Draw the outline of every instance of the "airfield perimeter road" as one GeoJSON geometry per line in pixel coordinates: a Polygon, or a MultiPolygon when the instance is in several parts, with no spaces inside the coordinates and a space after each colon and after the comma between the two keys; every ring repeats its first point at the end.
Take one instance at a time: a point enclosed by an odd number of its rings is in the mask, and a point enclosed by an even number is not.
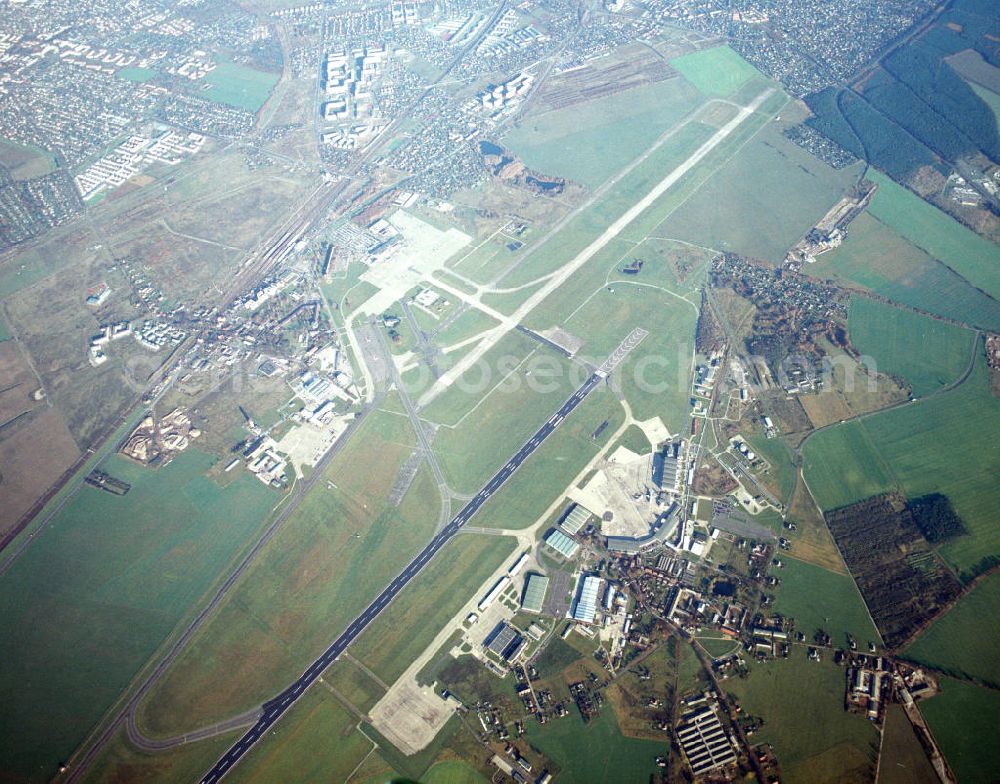
{"type": "Polygon", "coordinates": [[[443,528],[405,568],[293,683],[273,699],[264,704],[260,718],[203,777],[202,784],[216,784],[264,736],[272,725],[280,719],[321,675],[423,569],[440,549],[474,516],[479,509],[516,471],[520,466],[606,376],[605,372],[597,370],[576,391],[493,476],[447,525],[443,528]]]}
{"type": "MultiPolygon", "coordinates": [[[[130,730],[130,735],[140,748],[151,750],[162,747],[154,741],[144,742],[132,718],[139,703],[185,647],[194,635],[223,600],[231,588],[249,567],[261,551],[274,536],[297,506],[297,502],[324,476],[325,468],[350,440],[367,416],[382,401],[379,394],[373,403],[366,408],[349,424],[347,429],[316,466],[313,473],[293,490],[294,498],[287,498],[281,511],[209,601],[181,634],[171,645],[168,651],[144,679],[131,698],[103,728],[102,732],[83,746],[78,756],[74,757],[66,781],[70,784],[81,779],[94,759],[124,723],[130,730]]],[[[190,740],[200,730],[187,736],[190,740]]]]}

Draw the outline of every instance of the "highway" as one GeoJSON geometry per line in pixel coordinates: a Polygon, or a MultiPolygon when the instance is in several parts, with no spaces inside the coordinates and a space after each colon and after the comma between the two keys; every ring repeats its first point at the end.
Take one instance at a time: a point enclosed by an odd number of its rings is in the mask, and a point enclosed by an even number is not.
{"type": "Polygon", "coordinates": [[[444,546],[476,513],[485,502],[504,485],[523,463],[606,376],[606,371],[597,370],[576,391],[493,476],[461,510],[382,591],[369,605],[292,684],[274,698],[263,705],[259,719],[216,763],[202,778],[202,784],[213,784],[221,780],[323,673],[421,571],[444,546]]]}

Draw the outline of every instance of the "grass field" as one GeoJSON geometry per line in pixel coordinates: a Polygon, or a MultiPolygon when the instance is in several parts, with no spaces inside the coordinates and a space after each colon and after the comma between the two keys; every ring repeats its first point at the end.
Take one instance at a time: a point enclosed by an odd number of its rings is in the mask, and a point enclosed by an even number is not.
{"type": "Polygon", "coordinates": [[[646,782],[656,770],[655,758],[665,753],[667,747],[665,743],[627,738],[622,735],[611,705],[605,705],[598,717],[585,724],[576,710],[571,710],[569,716],[541,725],[534,721],[526,722],[527,740],[561,768],[558,779],[562,784],[601,784],[612,781],[624,784],[646,782]]]}
{"type": "Polygon", "coordinates": [[[993,621],[1000,613],[1000,573],[995,573],[986,578],[919,637],[904,653],[907,657],[960,677],[978,679],[1000,689],[1000,659],[996,656],[1000,637],[993,621]]]}
{"type": "Polygon", "coordinates": [[[644,432],[637,425],[630,425],[616,444],[611,449],[612,453],[618,446],[623,446],[638,454],[645,454],[651,451],[652,446],[644,432]]]}
{"type": "Polygon", "coordinates": [[[765,725],[753,738],[754,743],[771,742],[782,767],[784,781],[817,784],[827,782],[871,780],[878,741],[878,730],[863,717],[847,714],[843,708],[845,672],[828,658],[818,663],[809,661],[803,648],[797,647],[788,659],[779,659],[762,664],[752,663],[749,678],[726,680],[725,688],[739,699],[744,713],[764,718],[765,725]]]}
{"type": "Polygon", "coordinates": [[[120,784],[159,781],[182,782],[199,781],[204,774],[228,749],[239,736],[238,732],[223,735],[163,752],[147,753],[135,749],[128,740],[123,728],[108,744],[94,760],[84,781],[96,784],[120,784]]]}
{"type": "Polygon", "coordinates": [[[901,705],[891,704],[887,709],[883,731],[883,736],[880,754],[879,772],[876,784],[936,784],[939,780],[901,705]]]}
{"type": "Polygon", "coordinates": [[[0,271],[0,299],[5,298],[16,292],[41,280],[54,272],[58,269],[58,263],[55,257],[46,253],[47,247],[20,253],[13,263],[5,265],[0,271]]]}
{"type": "Polygon", "coordinates": [[[787,250],[826,213],[856,178],[856,167],[835,171],[783,137],[779,123],[773,123],[763,129],[663,223],[658,233],[727,251],[731,251],[777,263],[782,261],[787,250]]]}
{"type": "Polygon", "coordinates": [[[995,523],[995,510],[1000,499],[1000,485],[995,481],[1000,472],[1000,451],[996,450],[995,434],[1000,431],[1000,400],[991,394],[984,355],[980,354],[973,372],[964,384],[939,396],[821,432],[807,442],[803,451],[805,475],[818,502],[824,510],[842,506],[889,488],[897,481],[909,498],[936,492],[947,494],[969,533],[945,542],[939,551],[967,580],[981,568],[984,557],[1000,556],[1000,528],[995,523]]]}
{"type": "Polygon", "coordinates": [[[974,338],[972,331],[863,297],[854,297],[850,303],[848,324],[851,343],[861,354],[872,356],[879,372],[900,376],[910,384],[914,396],[922,397],[958,379],[967,366],[974,338]]]}
{"type": "Polygon", "coordinates": [[[997,247],[933,206],[880,173],[871,171],[869,176],[878,183],[879,188],[870,205],[872,215],[918,247],[943,263],[990,296],[1000,299],[1000,265],[997,261],[997,247]]]}
{"type": "MultiPolygon", "coordinates": [[[[609,225],[623,214],[638,200],[643,197],[671,171],[687,160],[716,130],[697,121],[680,126],[665,143],[651,153],[641,166],[637,166],[619,180],[595,203],[575,216],[558,233],[548,235],[544,242],[536,246],[531,257],[517,266],[503,281],[503,285],[511,287],[530,282],[563,266],[602,234],[609,225]]],[[[638,242],[647,237],[662,217],[680,187],[678,183],[622,230],[619,239],[638,242]]],[[[692,181],[696,173],[689,173],[681,182],[692,181]]]]}
{"type": "Polygon", "coordinates": [[[891,476],[865,429],[870,420],[852,421],[819,432],[808,440],[803,449],[803,475],[820,508],[825,511],[852,503],[890,489],[894,485],[891,476]]]}
{"type": "Polygon", "coordinates": [[[242,476],[223,490],[202,475],[215,460],[191,448],[158,472],[115,457],[104,464],[105,471],[133,485],[124,498],[86,486],[61,511],[0,580],[0,689],[6,695],[0,713],[0,730],[9,741],[0,753],[0,768],[29,780],[49,780],[60,759],[66,759],[124,687],[257,528],[278,497],[249,476],[242,476]]]}
{"type": "Polygon", "coordinates": [[[669,63],[704,95],[728,97],[750,78],[758,74],[757,70],[728,46],[724,45],[702,50],[671,59],[669,63]]]}
{"type": "Polygon", "coordinates": [[[278,75],[264,72],[227,62],[222,62],[206,76],[205,81],[212,86],[203,95],[209,100],[243,109],[255,113],[264,105],[278,80],[278,75]]]}
{"type": "Polygon", "coordinates": [[[869,616],[861,596],[851,577],[834,573],[814,565],[788,557],[783,557],[784,568],[771,571],[781,579],[774,603],[774,610],[795,619],[795,628],[811,640],[815,631],[821,628],[831,635],[836,646],[847,646],[847,633],[854,636],[861,647],[869,641],[879,642],[878,634],[869,616]]]}
{"type": "MultiPolygon", "coordinates": [[[[693,335],[697,317],[695,305],[658,287],[654,280],[644,281],[641,275],[636,281],[616,279],[592,292],[561,324],[570,332],[585,340],[583,352],[599,364],[637,327],[643,327],[650,332],[618,368],[615,374],[637,420],[643,421],[658,415],[673,433],[685,426],[689,407],[688,399],[693,347],[693,335]]],[[[563,291],[568,285],[555,291],[553,296],[571,305],[580,294],[563,291]]]]}
{"type": "Polygon", "coordinates": [[[588,397],[532,455],[502,488],[490,498],[473,519],[472,525],[501,528],[524,528],[534,523],[557,498],[622,423],[624,417],[620,404],[612,391],[607,388],[597,388],[588,397]],[[590,437],[605,420],[610,424],[596,441],[590,437]]]}
{"type": "Polygon", "coordinates": [[[150,81],[156,75],[156,71],[152,69],[139,67],[128,67],[120,69],[117,73],[118,77],[132,82],[143,83],[150,81]]]}
{"type": "Polygon", "coordinates": [[[796,476],[796,469],[791,460],[790,453],[782,439],[778,438],[769,439],[762,433],[756,430],[745,434],[747,441],[753,450],[767,461],[769,465],[766,473],[760,471],[757,476],[779,500],[785,503],[789,503],[791,493],[795,486],[796,476]]]}
{"type": "Polygon", "coordinates": [[[153,735],[170,735],[238,713],[261,703],[290,682],[405,564],[429,540],[438,517],[439,503],[429,503],[416,481],[397,510],[386,502],[398,471],[411,453],[416,440],[405,417],[378,411],[372,413],[262,553],[226,599],[140,706],[140,723],[153,735]]]}
{"type": "Polygon", "coordinates": [[[1000,713],[1000,692],[944,677],[941,681],[942,693],[920,704],[920,709],[935,738],[960,782],[979,782],[994,781],[1000,766],[1000,746],[996,742],[996,718],[1000,713]]]}
{"type": "Polygon", "coordinates": [[[358,721],[318,682],[311,687],[282,720],[276,735],[267,742],[258,744],[227,777],[237,782],[252,784],[267,784],[280,781],[311,782],[343,782],[372,750],[373,744],[356,729],[358,721]]]}
{"type": "Polygon", "coordinates": [[[421,784],[487,784],[488,780],[466,762],[459,760],[446,760],[435,764],[423,775],[421,784]]]}
{"type": "Polygon", "coordinates": [[[1000,303],[980,291],[888,226],[866,212],[851,223],[849,236],[842,246],[825,254],[814,264],[805,266],[804,272],[819,277],[841,279],[855,283],[900,303],[977,326],[1000,328],[1000,303]]]}
{"type": "Polygon", "coordinates": [[[28,145],[22,145],[0,137],[0,166],[7,170],[15,180],[24,180],[44,175],[52,171],[55,167],[54,155],[37,147],[28,145]]]}
{"type": "Polygon", "coordinates": [[[507,133],[503,143],[528,166],[549,176],[560,176],[594,188],[643,152],[666,130],[695,108],[702,100],[696,91],[679,79],[671,79],[620,93],[601,100],[589,111],[576,106],[527,117],[507,133]]]}
{"type": "MultiPolygon", "coordinates": [[[[432,445],[450,486],[458,492],[475,492],[565,401],[583,380],[584,373],[575,371],[566,360],[549,350],[540,347],[528,354],[526,363],[520,365],[520,357],[512,355],[507,366],[512,371],[503,382],[499,374],[491,383],[491,391],[453,427],[441,426],[432,445]]],[[[437,403],[447,398],[451,390],[443,394],[428,409],[428,419],[432,409],[441,410],[437,403]]]]}
{"type": "Polygon", "coordinates": [[[458,537],[444,548],[431,563],[381,615],[351,647],[351,653],[386,682],[391,683],[401,675],[413,660],[417,658],[479,587],[513,552],[515,540],[505,537],[471,535],[458,537]]]}

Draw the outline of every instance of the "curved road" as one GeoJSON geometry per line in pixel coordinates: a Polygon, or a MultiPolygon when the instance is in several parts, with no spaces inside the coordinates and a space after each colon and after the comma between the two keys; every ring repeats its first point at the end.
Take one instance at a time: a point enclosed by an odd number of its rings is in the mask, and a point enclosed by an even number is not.
{"type": "Polygon", "coordinates": [[[499,490],[521,465],[607,375],[599,370],[589,377],[581,386],[494,475],[473,498],[424,548],[403,570],[294,682],[274,698],[263,705],[260,717],[255,723],[202,778],[202,784],[214,784],[223,778],[240,760],[294,704],[321,675],[423,569],[440,549],[446,545],[493,494],[499,490]]]}

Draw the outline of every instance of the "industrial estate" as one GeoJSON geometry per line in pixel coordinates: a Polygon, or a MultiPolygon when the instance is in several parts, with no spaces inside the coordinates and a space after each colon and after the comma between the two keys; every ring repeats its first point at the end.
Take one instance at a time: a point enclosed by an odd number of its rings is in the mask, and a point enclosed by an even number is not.
{"type": "Polygon", "coordinates": [[[0,7],[0,748],[0,782],[423,782],[427,784],[645,782],[979,782],[997,779],[1000,672],[1000,8],[985,0],[661,0],[215,1],[66,3],[23,1],[0,7]]]}

